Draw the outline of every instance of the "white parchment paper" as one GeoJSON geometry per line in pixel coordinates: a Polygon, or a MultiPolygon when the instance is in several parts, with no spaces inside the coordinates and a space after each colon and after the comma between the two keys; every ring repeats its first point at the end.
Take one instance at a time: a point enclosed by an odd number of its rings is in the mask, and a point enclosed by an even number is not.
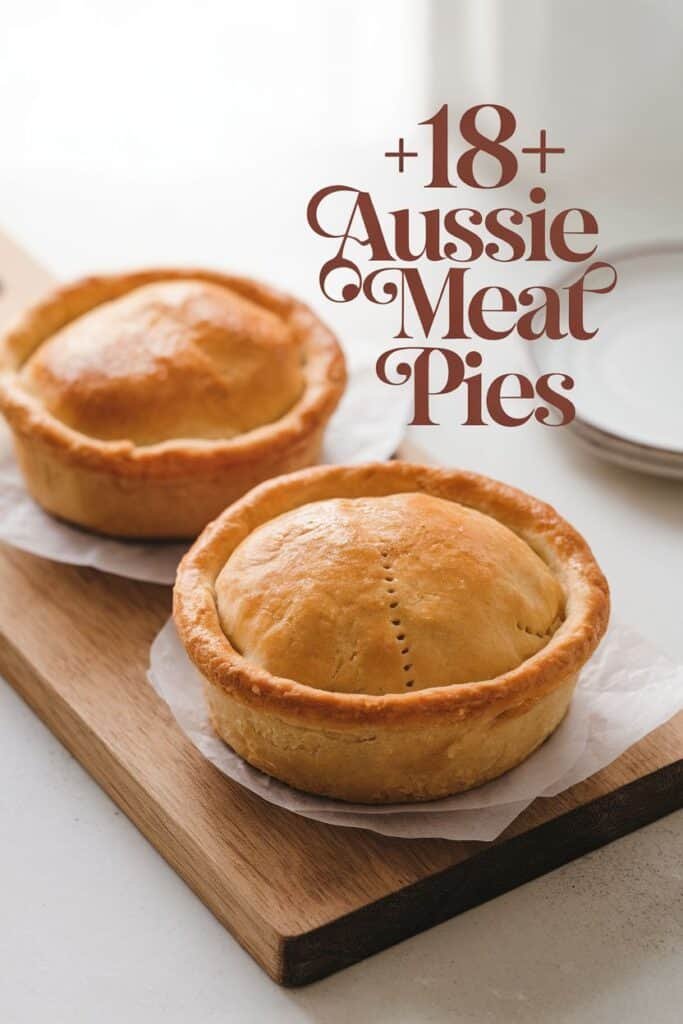
{"type": "Polygon", "coordinates": [[[148,677],[156,692],[166,701],[182,730],[205,757],[230,778],[271,803],[312,819],[336,825],[362,828],[388,835],[409,838],[437,837],[454,840],[494,840],[535,798],[554,796],[606,766],[637,741],[683,709],[683,667],[672,664],[632,628],[613,624],[597,653],[583,671],[569,713],[555,734],[521,765],[495,781],[466,793],[427,803],[379,807],[344,803],[299,792],[251,767],[215,735],[208,720],[200,676],[188,658],[170,619],[152,644],[148,677]]]}
{"type": "MultiPolygon", "coordinates": [[[[0,540],[27,552],[56,561],[93,568],[142,581],[166,584],[173,583],[178,562],[187,548],[188,543],[136,542],[107,539],[59,521],[42,510],[27,493],[18,467],[7,443],[0,448],[0,540]]],[[[386,459],[393,455],[400,444],[409,416],[408,404],[402,392],[380,383],[372,365],[359,365],[352,357],[349,383],[346,392],[326,431],[321,462],[347,464],[386,459]]]]}

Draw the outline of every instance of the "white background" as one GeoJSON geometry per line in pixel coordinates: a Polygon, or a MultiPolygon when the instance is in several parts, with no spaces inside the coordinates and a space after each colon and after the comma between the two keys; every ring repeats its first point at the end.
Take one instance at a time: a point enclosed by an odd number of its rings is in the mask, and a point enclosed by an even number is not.
{"type": "MultiPolygon", "coordinates": [[[[336,181],[374,188],[386,201],[419,180],[409,169],[401,180],[381,155],[402,135],[419,142],[418,123],[440,105],[497,100],[513,105],[530,138],[542,126],[569,151],[546,187],[598,213],[604,245],[682,237],[680,140],[674,131],[681,94],[681,15],[675,3],[541,2],[498,3],[318,2],[183,3],[118,0],[116,4],[26,1],[5,14],[0,44],[0,223],[58,276],[151,263],[205,263],[254,273],[308,297],[344,335],[361,333],[378,352],[391,337],[393,322],[380,311],[325,306],[317,293],[316,270],[331,252],[305,228],[304,207],[313,190],[336,181]]],[[[677,1022],[682,1000],[681,814],[655,825],[304,991],[284,992],[271,983],[9,689],[0,687],[0,1017],[3,1024],[130,1021],[375,1021],[677,1022]]],[[[683,659],[680,582],[683,572],[683,488],[595,463],[564,431],[461,429],[447,396],[438,405],[441,428],[413,432],[439,459],[495,475],[551,501],[588,536],[612,584],[616,617],[636,625],[674,658],[683,659]]],[[[505,344],[489,357],[508,370],[526,355],[505,344]]],[[[656,359],[656,337],[643,344],[656,359]]]]}

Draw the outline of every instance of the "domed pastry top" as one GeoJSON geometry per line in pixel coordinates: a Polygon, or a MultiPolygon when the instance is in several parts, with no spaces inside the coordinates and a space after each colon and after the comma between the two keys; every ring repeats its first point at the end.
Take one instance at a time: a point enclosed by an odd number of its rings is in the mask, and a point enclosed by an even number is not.
{"type": "Polygon", "coordinates": [[[490,679],[512,669],[544,647],[563,618],[564,594],[554,574],[525,541],[491,516],[425,493],[401,493],[388,496],[330,499],[303,505],[271,520],[249,534],[230,557],[216,580],[216,597],[221,626],[232,644],[248,661],[274,674],[323,690],[376,695],[405,692],[490,679]]]}
{"type": "Polygon", "coordinates": [[[179,438],[227,439],[283,417],[299,398],[303,389],[301,343],[288,324],[275,313],[222,285],[197,279],[178,279],[148,283],[99,306],[70,322],[36,349],[18,375],[23,388],[41,401],[48,412],[68,426],[91,437],[106,440],[128,439],[138,446],[179,438]]]}

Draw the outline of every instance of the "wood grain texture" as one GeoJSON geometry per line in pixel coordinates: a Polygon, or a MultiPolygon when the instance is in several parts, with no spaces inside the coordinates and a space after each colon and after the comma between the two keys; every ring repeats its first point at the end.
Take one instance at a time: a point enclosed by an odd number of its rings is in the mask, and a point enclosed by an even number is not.
{"type": "Polygon", "coordinates": [[[277,982],[296,985],[314,980],[509,889],[682,805],[683,718],[647,737],[606,770],[554,799],[537,801],[493,844],[432,840],[402,840],[316,823],[267,804],[221,775],[190,744],[145,679],[150,643],[170,611],[170,590],[43,560],[0,546],[0,670],[220,920],[277,982]]]}

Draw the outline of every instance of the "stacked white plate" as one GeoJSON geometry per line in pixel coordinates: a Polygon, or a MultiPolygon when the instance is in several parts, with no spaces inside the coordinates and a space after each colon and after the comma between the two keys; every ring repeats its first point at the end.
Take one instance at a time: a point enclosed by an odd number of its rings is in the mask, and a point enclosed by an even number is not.
{"type": "Polygon", "coordinates": [[[540,341],[529,347],[532,355],[542,372],[563,371],[575,379],[572,395],[577,414],[571,428],[577,438],[596,455],[623,466],[654,475],[683,479],[683,243],[639,248],[599,257],[617,267],[618,281],[612,293],[600,295],[586,294],[585,323],[589,330],[599,329],[593,340],[540,341]]]}

